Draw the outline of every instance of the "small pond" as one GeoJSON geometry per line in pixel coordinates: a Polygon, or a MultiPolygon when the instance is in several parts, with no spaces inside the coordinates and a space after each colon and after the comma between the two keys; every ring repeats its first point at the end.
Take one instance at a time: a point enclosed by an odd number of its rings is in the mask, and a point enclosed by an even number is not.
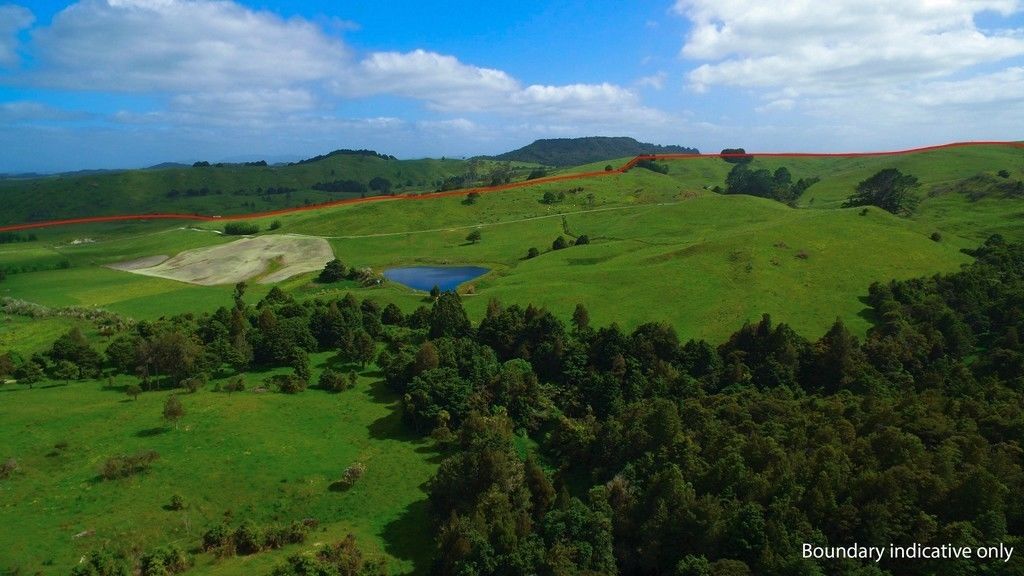
{"type": "Polygon", "coordinates": [[[478,277],[488,272],[488,268],[473,266],[445,267],[433,266],[416,266],[414,267],[401,267],[386,269],[383,273],[388,280],[402,284],[418,290],[429,291],[436,285],[443,291],[453,291],[461,284],[467,281],[478,277]]]}

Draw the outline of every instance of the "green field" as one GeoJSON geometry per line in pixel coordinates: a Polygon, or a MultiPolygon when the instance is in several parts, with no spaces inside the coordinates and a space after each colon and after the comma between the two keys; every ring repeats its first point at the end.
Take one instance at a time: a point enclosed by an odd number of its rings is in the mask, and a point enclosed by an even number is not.
{"type": "MultiPolygon", "coordinates": [[[[197,573],[240,575],[269,570],[285,556],[321,541],[336,541],[353,532],[366,550],[386,555],[395,574],[423,569],[429,555],[429,535],[421,486],[437,467],[429,444],[406,433],[393,409],[394,398],[369,372],[355,388],[335,395],[316,390],[297,395],[211,392],[207,390],[181,397],[187,413],[175,430],[161,420],[161,408],[168,393],[146,393],[133,400],[124,395],[120,379],[111,390],[96,382],[50,383],[32,390],[8,387],[0,391],[0,442],[6,453],[17,454],[23,472],[12,481],[3,482],[0,503],[0,523],[19,528],[0,532],[0,548],[5,551],[0,569],[20,567],[30,573],[63,574],[86,552],[102,547],[143,548],[155,542],[178,542],[188,547],[227,513],[237,520],[285,521],[317,518],[321,527],[310,535],[309,543],[258,555],[221,560],[203,554],[197,560],[197,573]],[[161,456],[146,475],[106,481],[99,478],[98,469],[108,456],[154,449],[161,456]],[[330,486],[353,461],[366,464],[366,475],[347,492],[331,491],[330,486]],[[184,497],[187,509],[172,512],[163,508],[174,493],[184,497]]],[[[312,357],[314,367],[329,360],[329,354],[312,357]]],[[[263,373],[249,377],[249,388],[258,386],[263,373]]]]}
{"type": "MultiPolygon", "coordinates": [[[[378,271],[401,264],[471,264],[489,267],[492,272],[460,288],[472,322],[481,320],[489,300],[543,306],[567,321],[577,303],[585,303],[596,326],[616,322],[626,330],[653,320],[671,324],[681,337],[721,342],[744,323],[767,313],[814,341],[839,317],[859,336],[873,324],[863,300],[871,283],[954,271],[971,259],[960,250],[976,246],[992,232],[1024,240],[1024,197],[996,193],[990,183],[1024,179],[1024,150],[987,145],[894,157],[756,159],[754,167],[788,167],[794,178],[820,177],[794,207],[761,198],[715,193],[733,165],[711,158],[667,162],[668,175],[645,170],[484,194],[472,204],[462,197],[385,201],[296,213],[259,221],[263,230],[278,219],[281,233],[325,237],[345,265],[378,271]],[[840,208],[858,182],[889,166],[919,177],[922,202],[916,215],[903,219],[879,209],[840,208]],[[560,235],[570,239],[587,234],[591,243],[556,251],[550,245],[560,235]],[[551,205],[540,201],[546,191],[565,196],[551,205]],[[478,244],[465,239],[474,228],[482,233],[478,244]],[[526,259],[531,246],[541,255],[526,259]]],[[[219,562],[201,553],[195,574],[263,574],[290,553],[355,533],[364,549],[387,555],[392,572],[426,572],[433,544],[422,487],[439,461],[431,443],[404,432],[392,397],[373,370],[365,370],[356,389],[333,395],[314,389],[298,395],[211,392],[181,396],[187,412],[178,429],[166,428],[159,417],[167,392],[146,393],[133,402],[122,391],[131,378],[118,379],[110,390],[100,381],[0,386],[0,458],[16,457],[23,472],[11,480],[0,480],[0,524],[18,529],[0,531],[0,568],[18,568],[23,573],[64,574],[88,551],[107,544],[140,549],[167,542],[194,543],[205,529],[225,516],[281,521],[317,517],[323,527],[302,546],[219,562]],[[147,475],[113,481],[99,481],[96,472],[106,456],[154,448],[161,456],[147,475]],[[332,492],[328,486],[354,461],[367,463],[367,475],[347,493],[332,492]],[[176,492],[190,505],[184,512],[162,508],[176,492]]],[[[229,242],[216,224],[129,223],[38,229],[36,241],[0,245],[0,267],[9,273],[0,284],[0,295],[52,307],[99,307],[138,321],[230,306],[233,286],[198,286],[109,269],[107,264],[229,242]]],[[[91,186],[89,178],[144,192],[95,206],[97,213],[129,212],[169,185],[268,186],[269,170],[306,182],[329,177],[342,166],[362,180],[381,173],[427,182],[465,171],[466,162],[450,160],[408,164],[374,158],[344,158],[288,168],[190,168],[77,177],[74,203],[54,207],[79,216],[104,186],[91,186]]],[[[29,319],[5,314],[0,320],[0,352],[12,350],[25,357],[44,350],[73,324],[100,339],[91,323],[62,316],[29,319]]],[[[297,300],[343,296],[347,292],[410,311],[430,303],[424,294],[393,283],[367,289],[349,281],[324,286],[308,274],[280,283],[297,300]]],[[[4,182],[0,194],[14,199],[1,213],[0,222],[17,221],[34,208],[28,198],[4,182]]],[[[54,194],[69,182],[48,179],[24,188],[54,194]]],[[[253,304],[272,287],[253,283],[245,298],[253,304]]],[[[325,353],[313,356],[314,378],[332,357],[325,353]]],[[[601,170],[618,159],[570,171],[601,170]]],[[[207,200],[195,209],[229,209],[207,200]]],[[[250,390],[268,374],[249,374],[250,390]]]]}

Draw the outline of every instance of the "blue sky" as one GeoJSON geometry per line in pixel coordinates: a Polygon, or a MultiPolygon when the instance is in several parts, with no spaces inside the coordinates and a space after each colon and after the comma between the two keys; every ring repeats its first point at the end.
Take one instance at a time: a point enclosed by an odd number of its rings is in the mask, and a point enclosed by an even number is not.
{"type": "Polygon", "coordinates": [[[502,152],[544,137],[624,135],[658,143],[694,146],[707,151],[739,146],[758,151],[828,151],[894,149],[964,140],[1019,139],[1024,120],[1024,7],[1019,0],[936,1],[834,0],[828,3],[797,0],[680,0],[661,2],[336,2],[192,0],[84,0],[74,3],[39,0],[0,5],[0,173],[145,166],[163,161],[293,159],[341,148],[371,148],[401,157],[464,156],[502,152]]]}

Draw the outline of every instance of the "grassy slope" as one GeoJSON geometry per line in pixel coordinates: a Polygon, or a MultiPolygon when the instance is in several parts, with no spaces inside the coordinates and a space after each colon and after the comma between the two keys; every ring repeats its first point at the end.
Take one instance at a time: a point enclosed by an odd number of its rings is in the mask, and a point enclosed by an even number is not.
{"type": "MultiPolygon", "coordinates": [[[[0,445],[18,460],[22,472],[0,485],[0,524],[18,529],[0,531],[1,569],[18,566],[24,573],[65,574],[83,553],[102,546],[147,548],[165,541],[192,547],[204,530],[231,511],[236,523],[247,517],[262,521],[318,518],[323,528],[311,534],[308,543],[275,552],[217,562],[208,555],[199,555],[196,574],[241,575],[266,572],[289,553],[354,533],[365,547],[388,555],[394,573],[423,568],[430,549],[422,485],[433,473],[436,461],[428,445],[405,434],[393,406],[395,399],[373,378],[361,378],[357,388],[337,395],[314,390],[297,395],[238,393],[231,395],[206,391],[180,397],[187,412],[176,431],[165,426],[159,417],[167,392],[144,393],[134,402],[118,390],[104,390],[95,382],[44,385],[33,390],[7,387],[0,391],[0,445]],[[158,450],[160,458],[146,475],[113,481],[98,480],[97,470],[107,456],[146,449],[158,450]],[[328,490],[347,465],[357,461],[367,465],[366,475],[347,493],[328,490]],[[189,509],[177,513],[163,508],[173,494],[183,495],[189,509]],[[75,540],[73,536],[89,529],[95,534],[75,540]],[[58,442],[68,442],[65,450],[53,449],[58,442]]],[[[327,355],[314,355],[313,364],[326,362],[327,355]]],[[[250,388],[259,383],[259,376],[249,377],[250,388]]]]}
{"type": "MultiPolygon", "coordinates": [[[[448,176],[464,174],[469,168],[469,162],[455,159],[387,160],[376,157],[340,155],[301,165],[285,166],[251,167],[237,165],[140,170],[84,175],[58,176],[21,180],[0,180],[0,199],[4,200],[0,214],[0,224],[15,223],[33,220],[94,215],[170,212],[224,214],[262,211],[352,197],[353,194],[319,192],[310,188],[313,184],[338,180],[354,180],[367,184],[375,175],[390,179],[397,193],[412,193],[435,190],[438,183],[448,176]],[[289,195],[253,196],[232,194],[238,190],[252,191],[269,187],[285,187],[297,190],[289,195]],[[212,192],[209,196],[168,198],[166,194],[172,190],[200,189],[206,187],[212,192]]],[[[481,178],[498,163],[490,161],[477,161],[477,170],[481,178]]],[[[524,177],[528,165],[517,163],[517,177],[524,177]]]]}

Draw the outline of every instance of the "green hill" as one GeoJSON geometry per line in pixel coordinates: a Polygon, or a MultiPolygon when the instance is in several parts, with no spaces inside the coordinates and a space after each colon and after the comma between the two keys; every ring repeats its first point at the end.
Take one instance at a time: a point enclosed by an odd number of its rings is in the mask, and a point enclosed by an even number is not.
{"type": "Polygon", "coordinates": [[[674,153],[697,154],[698,149],[672,145],[665,146],[641,142],[629,137],[583,137],[579,138],[540,139],[522,148],[495,156],[494,160],[527,162],[560,167],[581,165],[621,157],[631,157],[644,154],[663,154],[674,153]]]}
{"type": "Polygon", "coordinates": [[[170,212],[222,215],[263,211],[314,204],[347,198],[395,193],[418,193],[453,187],[491,184],[496,177],[502,181],[525,178],[530,168],[517,164],[481,160],[431,159],[401,160],[367,151],[338,151],[288,165],[198,163],[193,166],[172,165],[164,168],[65,174],[41,177],[0,180],[0,224],[101,215],[170,212]]]}

